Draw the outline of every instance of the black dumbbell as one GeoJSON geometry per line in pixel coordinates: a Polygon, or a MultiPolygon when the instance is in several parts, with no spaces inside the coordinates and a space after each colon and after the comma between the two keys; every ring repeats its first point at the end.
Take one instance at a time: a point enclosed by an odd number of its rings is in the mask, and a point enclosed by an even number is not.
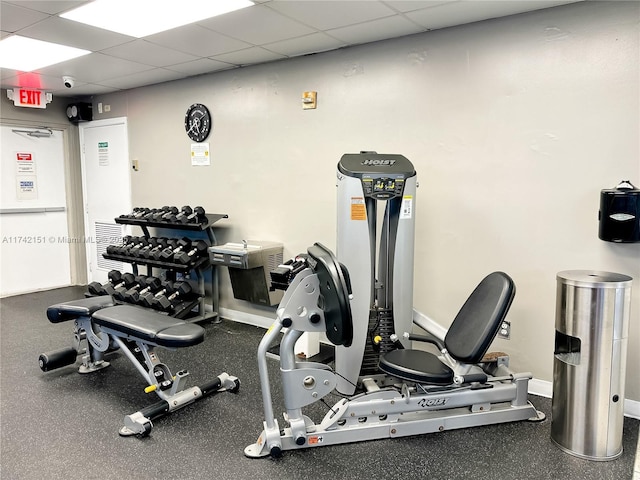
{"type": "Polygon", "coordinates": [[[123,214],[118,217],[121,218],[135,218],[138,213],[143,210],[144,210],[144,208],[138,207],[134,207],[131,213],[127,214],[123,214]]]}
{"type": "Polygon", "coordinates": [[[108,245],[106,248],[106,252],[109,254],[118,254],[118,249],[129,243],[132,239],[133,237],[130,235],[126,235],[128,236],[123,237],[122,242],[120,245],[108,245]]]}
{"type": "Polygon", "coordinates": [[[140,208],[137,213],[132,217],[135,219],[140,219],[142,218],[150,212],[150,209],[145,207],[141,208],[140,208]]]}
{"type": "Polygon", "coordinates": [[[145,237],[140,237],[139,242],[135,245],[128,249],[127,254],[128,256],[133,257],[139,257],[140,255],[141,250],[148,248],[151,240],[145,237]]]}
{"type": "Polygon", "coordinates": [[[208,219],[205,215],[205,211],[203,207],[199,206],[198,206],[194,208],[192,213],[188,217],[188,221],[183,223],[199,223],[203,224],[207,223],[208,219]]]}
{"type": "Polygon", "coordinates": [[[147,245],[137,250],[133,255],[140,258],[149,258],[149,255],[152,250],[158,247],[158,245],[162,242],[162,238],[158,237],[152,237],[147,240],[147,245]]]}
{"type": "Polygon", "coordinates": [[[128,245],[124,246],[121,250],[121,255],[126,256],[133,256],[132,252],[140,249],[144,247],[148,242],[147,237],[135,237],[137,240],[128,245]]]}
{"type": "Polygon", "coordinates": [[[160,210],[156,208],[150,208],[152,209],[147,209],[147,212],[139,219],[142,220],[147,221],[151,221],[153,216],[160,210]]]}
{"type": "Polygon", "coordinates": [[[169,211],[170,207],[168,206],[164,206],[159,209],[152,215],[147,220],[157,222],[161,221],[162,216],[166,214],[169,211]]]}
{"type": "Polygon", "coordinates": [[[189,206],[183,206],[180,213],[175,217],[174,223],[189,223],[189,216],[193,213],[193,209],[189,206]]]}
{"type": "Polygon", "coordinates": [[[171,262],[175,254],[188,249],[191,243],[189,237],[183,237],[177,241],[177,246],[175,249],[171,248],[166,248],[161,251],[159,260],[167,262],[171,262]]]}
{"type": "Polygon", "coordinates": [[[140,285],[136,288],[133,288],[126,291],[124,295],[125,301],[129,303],[138,303],[140,299],[140,296],[148,292],[152,292],[156,291],[160,288],[162,284],[160,279],[156,277],[147,277],[144,282],[144,285],[140,285]]]}
{"type": "Polygon", "coordinates": [[[157,248],[153,250],[150,254],[149,258],[158,261],[162,260],[161,259],[162,252],[167,249],[173,250],[178,247],[178,240],[172,238],[170,239],[166,239],[162,248],[157,248]]]}
{"type": "Polygon", "coordinates": [[[147,250],[141,252],[142,256],[147,259],[153,259],[157,252],[158,256],[161,251],[169,246],[167,238],[162,237],[154,238],[155,242],[155,245],[147,250]]]}
{"type": "Polygon", "coordinates": [[[112,270],[108,272],[108,276],[109,282],[103,284],[99,282],[91,282],[88,286],[88,290],[90,294],[99,296],[112,294],[106,289],[108,288],[113,289],[114,286],[120,284],[122,281],[122,273],[117,270],[112,270]]]}
{"type": "Polygon", "coordinates": [[[136,236],[132,236],[127,243],[123,243],[123,244],[118,246],[114,249],[114,253],[118,255],[126,255],[128,254],[128,250],[140,242],[140,237],[136,236]]]}
{"type": "Polygon", "coordinates": [[[190,250],[188,252],[184,250],[178,252],[174,254],[173,261],[181,264],[186,265],[190,263],[194,260],[202,256],[206,255],[208,246],[206,242],[202,240],[200,240],[191,244],[190,250]]]}
{"type": "Polygon", "coordinates": [[[146,276],[142,275],[134,276],[134,280],[128,289],[119,289],[114,292],[113,297],[117,300],[122,302],[126,301],[126,294],[131,291],[135,289],[139,289],[144,288],[146,280],[146,276]]]}
{"type": "Polygon", "coordinates": [[[166,222],[175,223],[175,219],[177,215],[179,212],[178,208],[174,206],[171,206],[167,212],[161,217],[160,221],[166,222]]]}
{"type": "Polygon", "coordinates": [[[139,304],[143,306],[148,308],[152,308],[155,302],[155,299],[161,296],[171,295],[174,291],[173,281],[163,281],[160,289],[156,292],[147,292],[140,295],[139,304]]]}
{"type": "Polygon", "coordinates": [[[152,308],[162,311],[168,312],[187,295],[192,291],[191,285],[187,282],[177,282],[173,284],[174,291],[170,296],[162,295],[158,297],[154,297],[152,308]]]}

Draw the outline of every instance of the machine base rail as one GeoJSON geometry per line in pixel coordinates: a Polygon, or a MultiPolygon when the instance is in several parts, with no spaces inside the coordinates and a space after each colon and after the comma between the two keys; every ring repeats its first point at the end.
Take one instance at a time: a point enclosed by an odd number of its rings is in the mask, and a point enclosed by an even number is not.
{"type": "Polygon", "coordinates": [[[150,434],[153,427],[152,422],[165,416],[196,401],[221,392],[227,391],[231,393],[238,393],[240,386],[240,381],[235,377],[222,373],[213,381],[200,387],[194,387],[181,391],[178,394],[149,406],[133,414],[126,416],[124,421],[124,425],[119,431],[120,436],[126,437],[135,435],[139,437],[144,437],[150,434]]]}

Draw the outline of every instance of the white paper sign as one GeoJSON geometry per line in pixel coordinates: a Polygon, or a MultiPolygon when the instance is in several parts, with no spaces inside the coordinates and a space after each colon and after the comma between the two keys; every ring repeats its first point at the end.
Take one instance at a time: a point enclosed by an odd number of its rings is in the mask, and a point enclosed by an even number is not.
{"type": "Polygon", "coordinates": [[[191,160],[192,166],[210,166],[209,143],[196,143],[191,145],[191,160]]]}
{"type": "Polygon", "coordinates": [[[16,152],[16,156],[17,174],[29,174],[27,173],[35,174],[36,171],[35,166],[35,158],[32,152],[16,152]]]}
{"type": "Polygon", "coordinates": [[[16,175],[17,199],[20,200],[30,200],[37,199],[37,176],[33,175],[16,175]]]}

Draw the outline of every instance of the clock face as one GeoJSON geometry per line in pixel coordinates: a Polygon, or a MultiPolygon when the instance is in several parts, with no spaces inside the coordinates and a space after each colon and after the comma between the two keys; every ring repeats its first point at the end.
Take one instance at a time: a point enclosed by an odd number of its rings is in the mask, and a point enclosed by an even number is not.
{"type": "Polygon", "coordinates": [[[210,113],[206,106],[197,103],[190,106],[187,110],[185,117],[185,129],[187,134],[193,141],[200,142],[204,141],[208,136],[212,127],[212,121],[210,113]]]}

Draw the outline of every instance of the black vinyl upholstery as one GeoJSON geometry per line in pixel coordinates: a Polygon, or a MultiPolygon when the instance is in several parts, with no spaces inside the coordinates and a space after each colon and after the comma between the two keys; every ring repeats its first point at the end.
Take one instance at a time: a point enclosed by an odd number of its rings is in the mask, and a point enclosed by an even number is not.
{"type": "Polygon", "coordinates": [[[328,339],[335,345],[342,345],[346,347],[351,346],[353,335],[353,327],[349,296],[350,292],[350,281],[348,271],[337,260],[331,251],[320,243],[316,243],[308,249],[308,254],[316,263],[314,269],[318,277],[319,281],[321,307],[324,312],[326,333],[328,339]]]}
{"type": "Polygon", "coordinates": [[[389,352],[380,358],[379,367],[382,371],[390,375],[419,383],[426,383],[438,385],[450,385],[453,381],[454,372],[446,365],[441,362],[438,357],[426,351],[409,349],[397,349],[389,352]]]}
{"type": "Polygon", "coordinates": [[[120,305],[102,309],[93,314],[93,320],[96,324],[142,341],[169,348],[178,348],[200,344],[204,339],[205,330],[200,326],[194,323],[190,323],[140,307],[128,305],[120,305]]]}
{"type": "Polygon", "coordinates": [[[98,296],[77,300],[71,301],[53,305],[47,308],[47,317],[51,323],[59,323],[71,320],[75,320],[76,318],[90,316],[100,309],[113,305],[113,299],[109,296],[98,296]]]}
{"type": "MultiPolygon", "coordinates": [[[[483,358],[494,339],[512,303],[515,293],[514,281],[504,272],[494,272],[485,277],[473,291],[456,316],[445,337],[445,347],[451,357],[462,363],[477,363],[483,358]]],[[[437,356],[425,351],[408,349],[399,349],[389,352],[380,358],[379,369],[386,373],[406,380],[427,384],[446,385],[452,383],[454,372],[439,360],[437,356]]]]}
{"type": "Polygon", "coordinates": [[[466,363],[476,363],[480,361],[495,338],[515,296],[515,286],[513,280],[506,274],[502,272],[493,272],[482,280],[469,297],[456,316],[445,337],[445,346],[452,357],[457,360],[466,363]]]}

